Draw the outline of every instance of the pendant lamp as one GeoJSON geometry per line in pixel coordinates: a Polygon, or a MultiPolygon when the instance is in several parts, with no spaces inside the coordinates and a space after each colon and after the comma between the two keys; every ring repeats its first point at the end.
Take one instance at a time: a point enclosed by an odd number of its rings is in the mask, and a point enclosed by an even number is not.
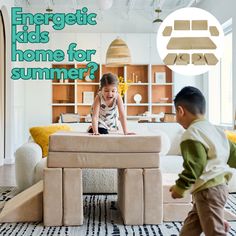
{"type": "Polygon", "coordinates": [[[118,38],[111,42],[111,43],[107,51],[106,56],[106,66],[117,67],[123,66],[126,65],[131,64],[131,56],[130,51],[126,43],[120,38],[118,38]]]}

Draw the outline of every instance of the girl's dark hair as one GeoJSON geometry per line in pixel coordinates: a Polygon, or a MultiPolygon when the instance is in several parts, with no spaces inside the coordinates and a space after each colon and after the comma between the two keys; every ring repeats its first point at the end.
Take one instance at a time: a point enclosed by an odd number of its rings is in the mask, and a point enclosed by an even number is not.
{"type": "Polygon", "coordinates": [[[109,85],[113,85],[118,86],[118,80],[116,75],[111,73],[106,73],[108,74],[103,74],[103,75],[100,81],[100,89],[101,89],[105,86],[109,85]]]}
{"type": "Polygon", "coordinates": [[[198,114],[205,114],[206,106],[206,102],[204,97],[200,90],[194,87],[188,86],[186,87],[184,87],[176,96],[174,100],[175,106],[175,107],[180,106],[182,106],[191,113],[195,115],[198,114]]]}

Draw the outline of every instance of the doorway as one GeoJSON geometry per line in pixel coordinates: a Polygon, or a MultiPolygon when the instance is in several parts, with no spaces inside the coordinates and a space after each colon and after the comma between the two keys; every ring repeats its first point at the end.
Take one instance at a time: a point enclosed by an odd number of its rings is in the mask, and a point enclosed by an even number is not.
{"type": "Polygon", "coordinates": [[[5,156],[5,59],[6,55],[5,38],[5,33],[3,17],[1,10],[0,13],[0,160],[4,160],[3,159],[5,156]]]}

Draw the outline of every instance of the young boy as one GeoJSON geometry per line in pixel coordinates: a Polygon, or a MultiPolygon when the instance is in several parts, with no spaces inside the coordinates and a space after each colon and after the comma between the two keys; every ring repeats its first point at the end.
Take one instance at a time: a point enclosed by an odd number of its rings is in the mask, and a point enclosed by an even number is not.
{"type": "Polygon", "coordinates": [[[224,207],[228,196],[227,184],[232,175],[232,170],[227,163],[230,157],[232,167],[235,167],[236,153],[236,146],[228,141],[223,131],[218,129],[207,121],[204,117],[206,104],[205,99],[201,92],[197,88],[191,87],[185,87],[177,94],[174,100],[176,111],[176,116],[177,122],[183,126],[186,130],[182,137],[181,145],[181,150],[184,161],[183,165],[184,169],[177,180],[175,185],[170,188],[171,193],[173,198],[182,198],[187,191],[191,191],[194,204],[185,221],[180,233],[181,236],[198,236],[203,232],[208,236],[221,236],[226,235],[229,227],[227,222],[224,221],[224,207]]]}

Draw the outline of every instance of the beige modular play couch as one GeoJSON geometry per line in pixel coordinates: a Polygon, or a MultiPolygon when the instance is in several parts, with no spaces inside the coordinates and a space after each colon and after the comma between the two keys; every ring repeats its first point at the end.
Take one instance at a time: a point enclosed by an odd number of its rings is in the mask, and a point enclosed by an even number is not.
{"type": "MultiPolygon", "coordinates": [[[[170,198],[169,188],[177,177],[177,174],[181,172],[182,168],[182,159],[179,147],[180,138],[184,130],[176,123],[158,123],[148,124],[142,123],[138,124],[138,130],[136,122],[128,122],[129,130],[137,132],[138,134],[147,135],[149,134],[161,136],[161,140],[162,144],[160,156],[160,163],[159,167],[162,173],[162,178],[163,184],[162,189],[164,197],[163,200],[163,207],[164,211],[163,216],[163,221],[182,220],[186,217],[187,208],[183,208],[181,204],[188,204],[188,209],[191,199],[189,195],[186,199],[174,200],[170,198]]],[[[27,188],[28,188],[43,178],[43,170],[46,166],[47,162],[47,158],[42,159],[42,150],[35,142],[28,142],[20,147],[16,152],[16,179],[20,192],[27,188]]],[[[84,193],[117,193],[117,169],[106,169],[100,168],[98,169],[82,169],[82,176],[83,184],[82,188],[84,193]]],[[[230,183],[230,192],[236,192],[236,179],[234,175],[230,183]]],[[[80,131],[86,130],[87,124],[76,124],[72,127],[80,131]]],[[[228,219],[232,219],[231,215],[228,219]]],[[[120,203],[120,197],[119,199],[119,205],[120,203]]],[[[120,183],[120,178],[118,182],[120,183]]]]}
{"type": "Polygon", "coordinates": [[[86,133],[72,132],[58,132],[50,136],[49,149],[49,153],[47,161],[47,167],[44,172],[44,204],[43,208],[44,216],[44,225],[48,226],[73,225],[81,225],[83,221],[82,174],[82,169],[87,168],[114,168],[119,170],[118,204],[125,223],[130,225],[159,224],[163,222],[162,189],[162,177],[160,167],[159,155],[161,148],[161,137],[156,135],[133,135],[125,136],[121,134],[114,134],[95,136],[86,133]],[[57,209],[57,213],[55,215],[55,209],[57,209]]]}

